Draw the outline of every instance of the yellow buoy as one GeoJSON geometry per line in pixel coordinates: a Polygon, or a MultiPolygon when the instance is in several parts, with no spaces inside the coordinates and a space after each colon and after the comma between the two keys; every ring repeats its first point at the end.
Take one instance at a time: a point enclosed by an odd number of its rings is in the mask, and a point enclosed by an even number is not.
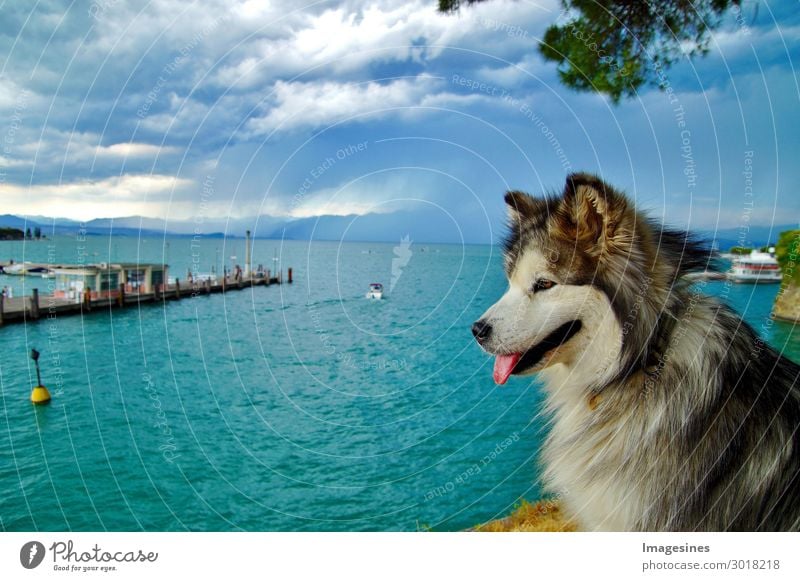
{"type": "Polygon", "coordinates": [[[31,396],[31,402],[38,405],[46,404],[50,402],[51,398],[50,394],[47,388],[41,385],[37,385],[32,389],[31,396]]]}
{"type": "Polygon", "coordinates": [[[39,361],[40,353],[35,349],[31,349],[31,357],[34,362],[36,367],[37,378],[38,384],[32,389],[31,396],[31,402],[38,405],[46,404],[50,402],[51,398],[50,394],[47,388],[41,384],[41,376],[39,366],[39,361]]]}

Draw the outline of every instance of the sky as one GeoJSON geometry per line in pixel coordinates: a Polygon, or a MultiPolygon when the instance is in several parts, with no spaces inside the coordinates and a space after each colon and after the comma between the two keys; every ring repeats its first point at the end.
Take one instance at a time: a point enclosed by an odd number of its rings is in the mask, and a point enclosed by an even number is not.
{"type": "Polygon", "coordinates": [[[166,220],[171,226],[214,231],[336,216],[402,232],[405,226],[421,239],[479,242],[497,241],[504,221],[503,192],[513,188],[537,194],[561,189],[570,171],[591,171],[625,192],[652,216],[676,227],[707,230],[800,222],[800,105],[800,89],[794,65],[800,54],[800,15],[795,2],[744,1],[740,12],[727,13],[704,58],[683,59],[663,74],[664,91],[649,85],[617,106],[603,95],[574,92],[560,84],[555,66],[538,55],[537,42],[562,9],[557,1],[493,0],[448,16],[436,12],[436,0],[249,1],[187,0],[73,2],[8,0],[0,4],[0,133],[0,213],[88,220],[136,215],[166,220]]]}

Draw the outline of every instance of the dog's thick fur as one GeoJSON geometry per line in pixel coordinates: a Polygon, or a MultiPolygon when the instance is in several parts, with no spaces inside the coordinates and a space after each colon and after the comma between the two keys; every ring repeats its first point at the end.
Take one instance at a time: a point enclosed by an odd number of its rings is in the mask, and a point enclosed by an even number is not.
{"type": "Polygon", "coordinates": [[[665,229],[636,211],[626,197],[590,174],[569,175],[563,195],[535,198],[516,191],[506,194],[511,226],[504,253],[509,290],[472,328],[483,348],[493,355],[537,353],[517,363],[514,374],[536,373],[544,382],[551,427],[542,455],[545,487],[560,497],[567,513],[583,530],[668,531],[783,531],[800,529],[800,368],[761,341],[753,329],[723,303],[700,293],[684,276],[708,268],[711,253],[687,234],[665,229]],[[571,321],[579,330],[558,347],[545,341],[548,351],[541,357],[543,339],[571,321]]]}

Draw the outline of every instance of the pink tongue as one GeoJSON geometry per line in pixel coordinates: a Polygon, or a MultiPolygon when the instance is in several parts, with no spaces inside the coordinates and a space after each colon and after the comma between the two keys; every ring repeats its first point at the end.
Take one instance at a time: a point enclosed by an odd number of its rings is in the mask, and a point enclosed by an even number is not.
{"type": "Polygon", "coordinates": [[[501,385],[505,384],[508,378],[521,357],[521,353],[514,353],[507,355],[498,355],[495,359],[493,374],[493,378],[496,384],[501,385]]]}

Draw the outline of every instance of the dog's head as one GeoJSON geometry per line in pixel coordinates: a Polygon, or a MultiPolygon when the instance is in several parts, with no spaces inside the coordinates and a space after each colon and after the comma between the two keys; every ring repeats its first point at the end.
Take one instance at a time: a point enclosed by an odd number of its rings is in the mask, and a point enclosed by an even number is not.
{"type": "Polygon", "coordinates": [[[596,177],[584,174],[573,174],[568,177],[562,196],[535,198],[520,192],[506,193],[509,218],[509,231],[505,246],[505,267],[510,289],[472,327],[473,334],[483,349],[495,356],[494,380],[501,385],[512,374],[527,374],[560,364],[574,374],[575,381],[601,382],[630,367],[644,352],[668,298],[655,287],[669,289],[679,274],[691,269],[690,260],[680,259],[684,254],[701,264],[694,254],[694,242],[687,242],[686,235],[664,230],[654,230],[654,224],[638,214],[626,198],[596,177]]]}

